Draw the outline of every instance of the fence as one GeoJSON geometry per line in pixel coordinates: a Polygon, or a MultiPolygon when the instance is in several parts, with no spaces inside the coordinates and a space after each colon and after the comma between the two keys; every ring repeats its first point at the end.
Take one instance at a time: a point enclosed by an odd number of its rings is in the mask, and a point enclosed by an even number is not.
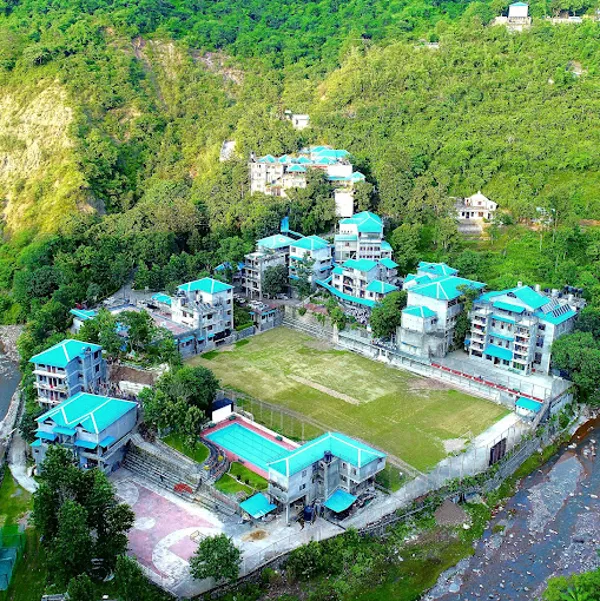
{"type": "Polygon", "coordinates": [[[25,544],[25,535],[19,530],[18,526],[7,526],[0,529],[0,590],[7,590],[11,580],[12,574],[17,563],[22,557],[25,544]]]}

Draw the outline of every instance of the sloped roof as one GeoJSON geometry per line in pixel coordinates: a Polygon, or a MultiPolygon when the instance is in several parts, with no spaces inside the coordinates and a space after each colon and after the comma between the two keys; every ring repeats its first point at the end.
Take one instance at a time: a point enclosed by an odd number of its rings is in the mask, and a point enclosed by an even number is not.
{"type": "Polygon", "coordinates": [[[185,292],[192,292],[199,291],[211,294],[222,292],[233,289],[234,288],[230,285],[212,278],[207,277],[201,279],[183,284],[178,286],[178,290],[185,292]]]}
{"type": "Polygon", "coordinates": [[[97,316],[97,312],[94,310],[88,310],[72,308],[69,313],[83,321],[86,321],[92,319],[97,316]]]}
{"type": "Polygon", "coordinates": [[[28,362],[38,364],[44,364],[60,368],[64,368],[73,360],[83,355],[88,349],[93,352],[102,350],[102,346],[98,345],[71,339],[67,339],[34,356],[28,362]]]}
{"type": "Polygon", "coordinates": [[[381,243],[381,249],[384,250],[392,252],[392,248],[391,246],[387,241],[383,240],[381,243]]]}
{"type": "Polygon", "coordinates": [[[114,423],[128,412],[137,408],[137,403],[110,397],[80,392],[46,412],[36,419],[39,424],[50,420],[57,426],[68,428],[74,428],[80,425],[86,432],[98,434],[114,423]]]}
{"type": "Polygon", "coordinates": [[[423,296],[447,301],[454,300],[460,297],[463,292],[458,288],[465,287],[476,289],[482,289],[486,284],[455,276],[449,276],[435,279],[427,283],[416,285],[409,289],[409,292],[423,296]]]}
{"type": "Polygon", "coordinates": [[[367,272],[377,267],[377,262],[367,259],[349,259],[344,262],[342,266],[347,269],[354,269],[363,272],[367,272]]]}
{"type": "Polygon", "coordinates": [[[307,168],[303,166],[298,164],[293,164],[295,165],[290,166],[287,171],[297,173],[295,172],[301,173],[305,173],[307,168]]]}
{"type": "Polygon", "coordinates": [[[264,163],[276,163],[277,159],[273,156],[269,154],[259,158],[257,162],[264,163]]]}
{"type": "Polygon", "coordinates": [[[398,264],[393,261],[392,259],[388,258],[384,258],[379,261],[379,263],[388,269],[394,269],[398,267],[398,264]]]}
{"type": "Polygon", "coordinates": [[[355,467],[360,468],[380,458],[386,458],[385,454],[368,446],[363,443],[342,434],[333,432],[329,432],[291,451],[280,459],[269,464],[269,469],[277,472],[285,476],[293,475],[322,459],[327,451],[355,467]]]}
{"type": "MultiPolygon", "coordinates": [[[[506,296],[517,299],[523,303],[529,310],[534,311],[542,307],[551,301],[547,296],[533,290],[530,286],[520,286],[500,291],[490,291],[480,296],[479,300],[485,302],[489,302],[501,296],[506,296]]],[[[496,304],[497,300],[493,303],[496,304]]]]}
{"type": "Polygon", "coordinates": [[[308,250],[317,250],[329,247],[329,245],[327,241],[320,237],[315,235],[311,235],[294,241],[291,246],[292,246],[308,250]]]}
{"type": "Polygon", "coordinates": [[[355,214],[354,216],[340,220],[340,224],[352,224],[356,225],[359,232],[370,233],[383,231],[383,224],[381,218],[372,212],[365,211],[355,214]]]}
{"type": "Polygon", "coordinates": [[[402,312],[407,314],[421,318],[430,318],[434,317],[438,314],[429,308],[424,306],[411,306],[405,308],[402,312]]]}
{"type": "Polygon", "coordinates": [[[489,344],[485,348],[483,352],[488,355],[504,360],[508,361],[512,360],[513,352],[509,349],[497,346],[498,345],[489,344]]]}
{"type": "Polygon", "coordinates": [[[369,292],[373,292],[383,294],[387,294],[398,290],[398,287],[394,285],[378,280],[373,280],[367,285],[366,290],[369,292]]]}
{"type": "Polygon", "coordinates": [[[418,270],[439,276],[453,276],[458,274],[458,270],[449,266],[445,263],[434,263],[421,261],[418,266],[418,270]]]}
{"type": "Polygon", "coordinates": [[[294,244],[295,240],[287,236],[279,234],[276,234],[271,236],[260,239],[257,242],[257,247],[260,247],[268,249],[273,250],[284,248],[294,244]]]}

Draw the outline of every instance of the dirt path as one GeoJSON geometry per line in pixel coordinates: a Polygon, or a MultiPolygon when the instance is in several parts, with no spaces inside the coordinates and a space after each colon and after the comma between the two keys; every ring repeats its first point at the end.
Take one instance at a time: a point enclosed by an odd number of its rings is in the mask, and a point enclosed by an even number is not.
{"type": "Polygon", "coordinates": [[[302,377],[293,375],[288,376],[295,381],[310,387],[326,394],[333,397],[354,405],[360,405],[360,401],[350,396],[336,391],[330,388],[324,386],[302,377]]]}

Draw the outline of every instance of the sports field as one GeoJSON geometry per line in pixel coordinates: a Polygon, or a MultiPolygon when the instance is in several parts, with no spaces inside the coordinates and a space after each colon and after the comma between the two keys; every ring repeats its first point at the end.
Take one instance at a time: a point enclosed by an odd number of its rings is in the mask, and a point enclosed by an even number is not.
{"type": "Polygon", "coordinates": [[[438,383],[360,356],[350,352],[334,350],[324,342],[287,328],[277,328],[263,334],[247,339],[250,343],[191,359],[191,363],[204,365],[214,372],[222,384],[268,402],[284,406],[317,420],[333,430],[356,436],[381,448],[421,470],[431,468],[447,454],[446,450],[459,443],[456,439],[476,436],[507,413],[503,407],[456,390],[449,389],[438,383]]]}

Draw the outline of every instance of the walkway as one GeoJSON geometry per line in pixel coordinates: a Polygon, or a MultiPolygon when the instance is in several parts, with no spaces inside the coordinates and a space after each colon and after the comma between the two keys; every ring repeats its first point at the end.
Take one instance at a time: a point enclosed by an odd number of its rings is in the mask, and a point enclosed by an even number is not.
{"type": "Polygon", "coordinates": [[[33,477],[28,475],[27,470],[26,454],[27,444],[22,437],[18,430],[14,433],[9,453],[8,465],[12,475],[22,488],[31,493],[35,492],[39,486],[33,477]]]}

